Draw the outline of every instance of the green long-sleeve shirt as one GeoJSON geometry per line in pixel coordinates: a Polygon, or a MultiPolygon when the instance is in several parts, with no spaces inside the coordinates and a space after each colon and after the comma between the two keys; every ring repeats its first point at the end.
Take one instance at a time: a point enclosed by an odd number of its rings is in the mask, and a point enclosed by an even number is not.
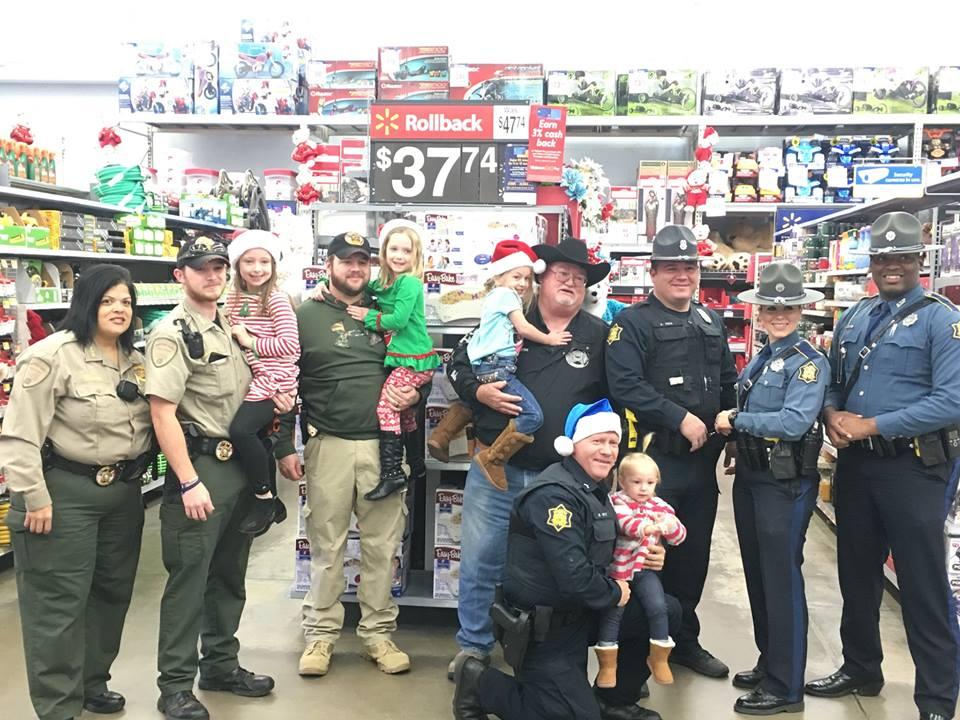
{"type": "Polygon", "coordinates": [[[384,288],[377,279],[367,287],[376,297],[381,311],[371,311],[367,316],[364,323],[367,329],[391,333],[385,363],[389,367],[406,367],[418,371],[431,370],[439,366],[440,362],[427,332],[424,305],[424,290],[422,281],[412,275],[403,274],[398,276],[390,287],[384,288]]]}

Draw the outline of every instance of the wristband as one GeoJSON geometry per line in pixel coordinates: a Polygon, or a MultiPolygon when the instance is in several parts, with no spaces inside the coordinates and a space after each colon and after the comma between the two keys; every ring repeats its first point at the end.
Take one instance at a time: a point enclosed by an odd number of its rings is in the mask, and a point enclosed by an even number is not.
{"type": "Polygon", "coordinates": [[[196,487],[202,482],[198,476],[192,480],[187,483],[180,485],[180,494],[182,495],[196,487]]]}

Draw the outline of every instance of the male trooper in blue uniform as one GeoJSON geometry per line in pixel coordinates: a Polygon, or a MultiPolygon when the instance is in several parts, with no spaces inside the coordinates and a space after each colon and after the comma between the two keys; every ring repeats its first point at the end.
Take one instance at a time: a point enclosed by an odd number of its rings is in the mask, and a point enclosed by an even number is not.
{"type": "Polygon", "coordinates": [[[759,658],[754,669],[734,675],[733,685],[753,691],[735,701],[735,712],[759,715],[802,711],[807,643],[807,608],[802,571],[804,537],[814,508],[818,484],[817,460],[822,444],[822,429],[818,421],[830,375],[828,360],[797,333],[803,305],[823,299],[823,293],[804,289],[801,270],[788,262],[774,262],[762,269],[756,289],[740,293],[739,301],[758,305],[757,323],[767,334],[768,342],[743,370],[738,383],[738,407],[718,414],[715,429],[728,438],[735,429],[737,448],[733,506],[759,658]]]}
{"type": "Polygon", "coordinates": [[[872,225],[869,266],[880,295],[862,300],[842,317],[836,327],[831,352],[832,382],[826,397],[824,415],[828,435],[839,450],[835,484],[839,580],[844,603],[840,628],[844,661],[837,673],[806,684],[806,693],[823,697],[879,694],[883,684],[879,612],[883,588],[883,564],[889,549],[895,561],[906,636],[916,669],[914,698],[922,720],[947,720],[953,716],[957,699],[960,641],[953,599],[947,579],[943,529],[946,513],[956,490],[956,462],[960,413],[960,311],[944,298],[924,291],[919,282],[922,252],[932,247],[924,246],[921,223],[908,213],[896,212],[880,216],[872,225]]]}
{"type": "Polygon", "coordinates": [[[729,671],[726,665],[699,645],[700,624],[696,612],[706,579],[718,499],[716,467],[724,442],[723,436],[711,432],[720,409],[735,407],[737,374],[721,317],[693,300],[699,284],[700,271],[697,242],[690,228],[669,224],[655,235],[650,267],[654,290],[647,300],[626,309],[616,316],[607,337],[606,370],[612,404],[627,418],[627,450],[636,449],[636,440],[652,430],[655,438],[648,451],[660,466],[662,481],[657,494],[673,506],[688,531],[686,542],[670,550],[671,559],[662,576],[664,590],[678,599],[683,609],[683,620],[670,661],[711,677],[725,677],[729,671]]]}
{"type": "MultiPolygon", "coordinates": [[[[488,712],[506,720],[660,720],[659,714],[636,706],[642,684],[648,676],[649,628],[640,602],[628,603],[630,593],[628,583],[607,577],[606,568],[612,561],[617,530],[615,514],[603,482],[616,463],[621,435],[621,421],[605,398],[592,404],[577,404],[567,416],[564,435],[556,439],[556,451],[565,459],[546,468],[515,500],[511,516],[502,600],[495,601],[490,613],[501,632],[505,658],[516,670],[515,678],[485,666],[482,661],[464,652],[455,661],[456,689],[453,706],[455,720],[485,720],[488,712]],[[586,678],[587,650],[596,633],[598,611],[628,605],[621,625],[617,687],[593,693],[586,678]]],[[[664,561],[659,545],[647,558],[646,567],[659,571],[664,561]]],[[[679,623],[680,609],[675,600],[667,598],[671,627],[679,623]]]]}

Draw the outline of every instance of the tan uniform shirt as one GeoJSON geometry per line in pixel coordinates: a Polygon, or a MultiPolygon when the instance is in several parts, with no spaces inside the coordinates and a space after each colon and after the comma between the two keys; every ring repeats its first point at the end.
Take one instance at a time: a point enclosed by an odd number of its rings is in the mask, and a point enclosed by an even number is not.
{"type": "Polygon", "coordinates": [[[245,396],[252,377],[240,347],[232,338],[227,318],[218,311],[220,326],[181,303],[172,310],[149,334],[146,355],[147,372],[146,391],[147,396],[156,396],[178,405],[177,416],[181,423],[193,423],[202,436],[214,438],[228,438],[230,424],[245,396]],[[184,320],[189,330],[201,333],[203,341],[203,356],[198,359],[191,358],[177,320],[184,320]]]}
{"type": "Polygon", "coordinates": [[[116,388],[122,379],[134,382],[144,391],[144,358],[138,351],[119,355],[119,368],[103,357],[94,343],[83,348],[72,332],[61,330],[30,347],[19,357],[13,390],[0,434],[0,463],[10,488],[23,494],[28,511],[39,509],[51,503],[43,476],[40,450],[46,439],[50,440],[56,453],[69,460],[92,465],[107,465],[134,458],[148,450],[153,439],[149,405],[142,396],[129,403],[117,397],[116,388]]]}

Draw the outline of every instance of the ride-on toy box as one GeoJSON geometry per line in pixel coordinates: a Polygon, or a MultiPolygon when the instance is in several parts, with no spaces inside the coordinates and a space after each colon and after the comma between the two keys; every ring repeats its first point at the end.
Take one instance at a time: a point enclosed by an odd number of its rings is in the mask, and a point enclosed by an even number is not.
{"type": "Polygon", "coordinates": [[[854,113],[926,113],[928,105],[928,96],[929,74],[927,67],[911,68],[869,67],[861,67],[854,70],[854,113]]]}
{"type": "Polygon", "coordinates": [[[407,46],[403,47],[379,47],[379,82],[440,82],[449,83],[449,54],[447,46],[407,46]]]}
{"type": "Polygon", "coordinates": [[[372,88],[321,88],[311,85],[308,92],[308,110],[309,114],[330,115],[336,115],[357,113],[364,114],[369,114],[370,104],[374,98],[376,91],[372,88]]]}
{"type": "Polygon", "coordinates": [[[708,115],[732,113],[743,114],[773,114],[776,106],[777,90],[777,70],[773,68],[762,68],[744,71],[734,71],[712,70],[704,73],[703,90],[703,113],[708,115]]]}
{"type": "Polygon", "coordinates": [[[447,82],[381,82],[378,94],[378,100],[398,100],[421,101],[444,100],[448,99],[449,86],[447,82]]]}
{"type": "Polygon", "coordinates": [[[617,115],[673,115],[696,114],[698,107],[699,76],[697,71],[682,70],[637,69],[618,75],[617,115]]]}
{"type": "Polygon", "coordinates": [[[459,64],[451,66],[450,81],[450,99],[455,100],[494,102],[506,101],[527,101],[533,104],[542,104],[544,97],[544,73],[543,66],[539,64],[481,64],[459,64]]]}
{"type": "Polygon", "coordinates": [[[193,105],[195,114],[219,114],[219,49],[217,43],[213,41],[203,41],[195,43],[191,50],[193,61],[193,105]]]}
{"type": "Polygon", "coordinates": [[[355,89],[364,88],[375,89],[377,82],[377,62],[372,60],[338,60],[334,61],[312,60],[306,64],[305,76],[308,86],[330,89],[350,88],[355,89]]]}
{"type": "Polygon", "coordinates": [[[254,43],[243,42],[222,48],[220,56],[220,78],[242,78],[279,79],[296,80],[299,74],[292,58],[285,56],[282,46],[272,43],[254,43]]]}
{"type": "Polygon", "coordinates": [[[579,70],[571,71],[548,71],[547,86],[547,104],[566,105],[569,115],[614,115],[616,111],[616,73],[612,71],[587,71],[579,70]]]}
{"type": "Polygon", "coordinates": [[[852,112],[853,96],[853,68],[812,68],[804,69],[790,68],[781,70],[779,115],[811,114],[836,114],[852,112]]]}
{"type": "Polygon", "coordinates": [[[930,102],[932,111],[939,113],[960,113],[960,67],[954,66],[939,67],[934,77],[933,84],[935,94],[930,102]]]}
{"type": "Polygon", "coordinates": [[[141,43],[134,42],[124,44],[123,71],[118,83],[119,108],[121,112],[137,112],[164,114],[173,113],[184,114],[194,112],[193,94],[193,60],[189,52],[182,48],[160,43],[141,43]]]}
{"type": "Polygon", "coordinates": [[[298,113],[299,86],[297,82],[283,79],[264,79],[236,78],[221,82],[220,106],[221,114],[293,115],[298,113]]]}

